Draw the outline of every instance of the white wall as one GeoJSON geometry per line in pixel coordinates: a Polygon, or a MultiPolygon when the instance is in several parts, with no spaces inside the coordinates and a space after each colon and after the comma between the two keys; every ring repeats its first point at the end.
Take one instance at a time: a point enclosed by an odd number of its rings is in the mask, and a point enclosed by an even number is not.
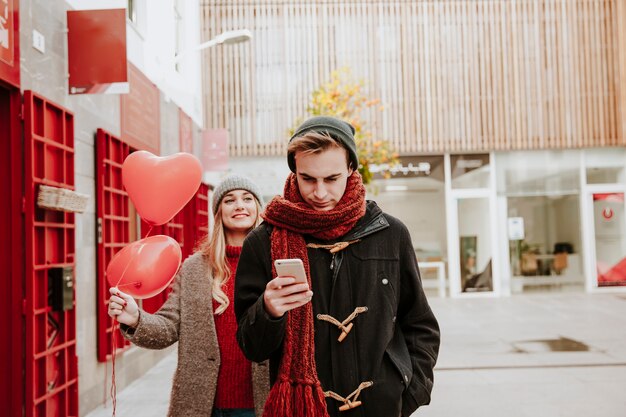
{"type": "MultiPolygon", "coordinates": [[[[180,72],[176,71],[174,60],[175,54],[175,39],[176,27],[174,15],[174,0],[161,0],[157,2],[151,1],[150,6],[145,8],[147,15],[147,26],[143,44],[143,65],[139,68],[164,92],[167,101],[168,97],[187,113],[197,125],[203,126],[202,117],[202,89],[200,52],[196,53],[186,53],[184,57],[180,62],[180,72]]],[[[182,17],[184,32],[183,51],[187,51],[200,43],[200,15],[199,2],[189,1],[182,1],[183,6],[182,17]]],[[[139,56],[129,55],[129,59],[134,63],[139,56]]],[[[148,2],[143,0],[139,3],[148,2]]]]}

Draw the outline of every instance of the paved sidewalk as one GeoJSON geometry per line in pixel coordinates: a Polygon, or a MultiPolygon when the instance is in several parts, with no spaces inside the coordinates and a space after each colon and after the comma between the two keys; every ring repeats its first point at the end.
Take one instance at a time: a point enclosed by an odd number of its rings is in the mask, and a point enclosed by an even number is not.
{"type": "MultiPolygon", "coordinates": [[[[413,414],[420,417],[487,417],[491,416],[524,417],[626,417],[626,294],[568,294],[516,295],[510,298],[430,299],[431,304],[440,322],[442,331],[442,346],[436,372],[432,403],[413,414]]],[[[175,351],[139,379],[117,394],[117,417],[165,416],[176,357],[175,351]]],[[[110,403],[108,408],[98,408],[86,417],[111,417],[110,403]]]]}
{"type": "Polygon", "coordinates": [[[493,299],[432,299],[431,303],[441,324],[442,332],[442,344],[431,404],[413,415],[422,417],[477,416],[538,417],[626,417],[626,295],[542,294],[493,299]]]}

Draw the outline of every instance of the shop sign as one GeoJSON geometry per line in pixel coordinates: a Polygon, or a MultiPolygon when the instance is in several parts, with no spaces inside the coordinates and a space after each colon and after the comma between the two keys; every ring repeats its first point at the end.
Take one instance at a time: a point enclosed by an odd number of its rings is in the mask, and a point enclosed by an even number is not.
{"type": "Polygon", "coordinates": [[[428,177],[443,181],[443,156],[399,156],[399,163],[393,165],[387,164],[374,164],[370,165],[370,171],[373,175],[374,179],[390,178],[417,177],[428,177]]]}
{"type": "Polygon", "coordinates": [[[108,9],[106,10],[93,10],[67,11],[68,43],[69,94],[125,94],[129,92],[126,38],[126,9],[108,9]]]}

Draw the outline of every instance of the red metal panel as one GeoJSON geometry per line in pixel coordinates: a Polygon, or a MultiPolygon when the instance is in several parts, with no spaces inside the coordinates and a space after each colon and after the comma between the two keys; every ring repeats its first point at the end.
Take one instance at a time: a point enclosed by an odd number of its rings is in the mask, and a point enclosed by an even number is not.
{"type": "Polygon", "coordinates": [[[186,114],[182,109],[179,109],[179,132],[180,152],[188,152],[193,154],[194,149],[193,136],[193,123],[191,117],[186,114]]]}
{"type": "Polygon", "coordinates": [[[129,62],[128,65],[129,73],[130,94],[121,94],[120,99],[121,136],[123,140],[135,149],[147,150],[159,156],[160,151],[160,97],[158,88],[136,67],[129,62]]]}
{"type": "Polygon", "coordinates": [[[209,186],[205,184],[201,184],[198,191],[188,206],[186,225],[185,230],[187,242],[193,243],[187,254],[183,253],[184,257],[191,255],[197,248],[200,243],[204,240],[208,233],[209,221],[209,199],[208,194],[209,190],[209,186]]]}
{"type": "Polygon", "coordinates": [[[23,273],[23,217],[21,213],[22,189],[22,170],[21,123],[19,119],[19,112],[21,97],[18,88],[5,88],[0,84],[0,194],[8,197],[4,204],[0,204],[0,235],[6,244],[0,252],[0,270],[8,272],[6,277],[0,280],[0,327],[4,336],[4,342],[0,344],[0,367],[3,371],[3,375],[0,379],[0,402],[3,406],[3,415],[10,417],[22,417],[23,385],[23,361],[22,357],[23,341],[22,329],[24,324],[21,307],[24,280],[23,273]]]}
{"type": "MultiPolygon", "coordinates": [[[[112,337],[113,321],[107,314],[109,294],[109,287],[105,274],[107,266],[114,255],[131,241],[135,240],[131,228],[134,212],[128,196],[122,185],[122,164],[131,151],[130,147],[119,138],[99,128],[96,137],[96,195],[97,232],[98,244],[97,251],[98,293],[97,297],[98,315],[98,360],[104,362],[111,358],[112,350],[112,337]]],[[[127,348],[130,344],[119,333],[116,339],[117,349],[127,348]]]]}
{"type": "Polygon", "coordinates": [[[52,416],[78,416],[78,373],[77,369],[75,307],[65,311],[53,311],[49,304],[48,274],[50,269],[56,267],[75,267],[75,214],[41,209],[35,204],[39,185],[43,184],[74,190],[74,124],[73,115],[65,109],[27,90],[24,96],[24,151],[25,173],[24,177],[25,241],[25,336],[25,417],[52,416]]]}
{"type": "Polygon", "coordinates": [[[3,80],[17,87],[20,87],[20,69],[19,14],[19,0],[0,0],[0,80],[3,80]]]}

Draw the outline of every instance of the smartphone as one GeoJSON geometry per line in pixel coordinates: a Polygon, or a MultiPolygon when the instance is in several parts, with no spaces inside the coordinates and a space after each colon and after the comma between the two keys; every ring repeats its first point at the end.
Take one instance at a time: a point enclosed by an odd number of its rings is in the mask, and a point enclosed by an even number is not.
{"type": "Polygon", "coordinates": [[[302,260],[297,258],[295,259],[278,259],[274,262],[276,270],[278,276],[285,277],[294,277],[296,280],[296,282],[307,282],[306,275],[302,260]]]}

